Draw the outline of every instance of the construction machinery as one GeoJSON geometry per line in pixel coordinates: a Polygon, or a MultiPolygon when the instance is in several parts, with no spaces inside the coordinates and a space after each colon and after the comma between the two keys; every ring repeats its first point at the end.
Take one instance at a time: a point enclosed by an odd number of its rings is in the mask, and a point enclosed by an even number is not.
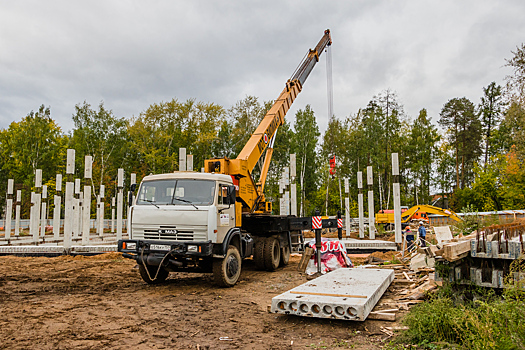
{"type": "MultiPolygon", "coordinates": [[[[417,205],[405,210],[402,210],[401,217],[401,223],[408,223],[412,220],[423,221],[426,223],[429,223],[428,214],[436,214],[445,216],[449,217],[458,222],[463,220],[455,214],[452,210],[448,209],[444,209],[437,207],[429,205],[417,205]]],[[[377,224],[383,224],[386,230],[393,229],[394,225],[394,210],[380,210],[375,216],[375,220],[377,224]]]]}
{"type": "MultiPolygon", "coordinates": [[[[204,173],[178,171],[167,174],[150,175],[143,178],[135,200],[129,211],[128,222],[129,239],[118,241],[118,249],[125,257],[137,260],[141,277],[148,283],[164,282],[170,271],[213,272],[216,283],[222,286],[234,286],[239,278],[243,259],[252,256],[258,268],[272,271],[289,262],[293,234],[312,227],[312,218],[271,215],[271,203],[266,201],[264,188],[272,156],[274,142],[277,130],[285,121],[285,116],[323,52],[333,42],[327,29],[316,47],[310,50],[286,84],[283,90],[236,159],[218,158],[204,161],[204,173]],[[258,180],[252,176],[253,170],[264,154],[264,158],[258,180]]],[[[337,219],[323,220],[323,227],[337,227],[337,219]]]]}

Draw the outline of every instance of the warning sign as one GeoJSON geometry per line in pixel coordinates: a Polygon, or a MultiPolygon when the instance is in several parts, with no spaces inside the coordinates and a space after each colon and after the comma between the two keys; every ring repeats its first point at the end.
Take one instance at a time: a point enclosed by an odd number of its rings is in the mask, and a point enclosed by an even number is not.
{"type": "Polygon", "coordinates": [[[229,224],[229,214],[220,214],[220,226],[228,226],[229,224]]]}
{"type": "Polygon", "coordinates": [[[313,216],[312,219],[312,229],[321,229],[322,227],[322,217],[320,216],[313,216]]]}

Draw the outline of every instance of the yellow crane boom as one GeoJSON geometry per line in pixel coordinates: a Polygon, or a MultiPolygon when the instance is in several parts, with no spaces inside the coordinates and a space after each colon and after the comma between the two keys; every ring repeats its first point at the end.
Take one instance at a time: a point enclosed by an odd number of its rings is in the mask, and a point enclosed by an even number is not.
{"type": "Polygon", "coordinates": [[[310,50],[291,77],[286,83],[285,87],[239,154],[236,159],[220,158],[205,160],[205,171],[231,175],[238,186],[237,198],[242,205],[242,212],[271,212],[271,204],[265,202],[263,191],[273,151],[273,147],[268,148],[272,143],[278,128],[285,122],[285,116],[297,96],[301,91],[303,85],[325,48],[332,43],[329,29],[327,30],[315,48],[310,50]],[[260,181],[256,184],[251,174],[255,166],[268,147],[261,171],[260,181]]]}

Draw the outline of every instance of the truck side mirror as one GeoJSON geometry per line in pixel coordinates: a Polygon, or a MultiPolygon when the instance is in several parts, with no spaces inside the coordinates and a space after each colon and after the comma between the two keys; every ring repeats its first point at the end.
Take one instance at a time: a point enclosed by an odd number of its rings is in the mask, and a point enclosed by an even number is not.
{"type": "Polygon", "coordinates": [[[229,205],[234,204],[235,204],[236,200],[236,190],[234,185],[230,185],[229,187],[228,185],[228,193],[227,200],[229,205]]]}
{"type": "Polygon", "coordinates": [[[136,188],[137,188],[137,184],[131,184],[130,189],[131,192],[135,192],[136,188]]]}

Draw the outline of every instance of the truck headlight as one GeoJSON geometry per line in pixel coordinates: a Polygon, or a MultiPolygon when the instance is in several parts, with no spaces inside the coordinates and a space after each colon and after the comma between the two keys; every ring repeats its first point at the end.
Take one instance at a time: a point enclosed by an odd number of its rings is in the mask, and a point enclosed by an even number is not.
{"type": "Polygon", "coordinates": [[[136,250],[136,243],[134,242],[123,242],[122,248],[125,250],[136,250]]]}
{"type": "Polygon", "coordinates": [[[187,247],[187,251],[190,252],[198,252],[199,248],[198,250],[198,246],[194,245],[188,245],[187,247]]]}

